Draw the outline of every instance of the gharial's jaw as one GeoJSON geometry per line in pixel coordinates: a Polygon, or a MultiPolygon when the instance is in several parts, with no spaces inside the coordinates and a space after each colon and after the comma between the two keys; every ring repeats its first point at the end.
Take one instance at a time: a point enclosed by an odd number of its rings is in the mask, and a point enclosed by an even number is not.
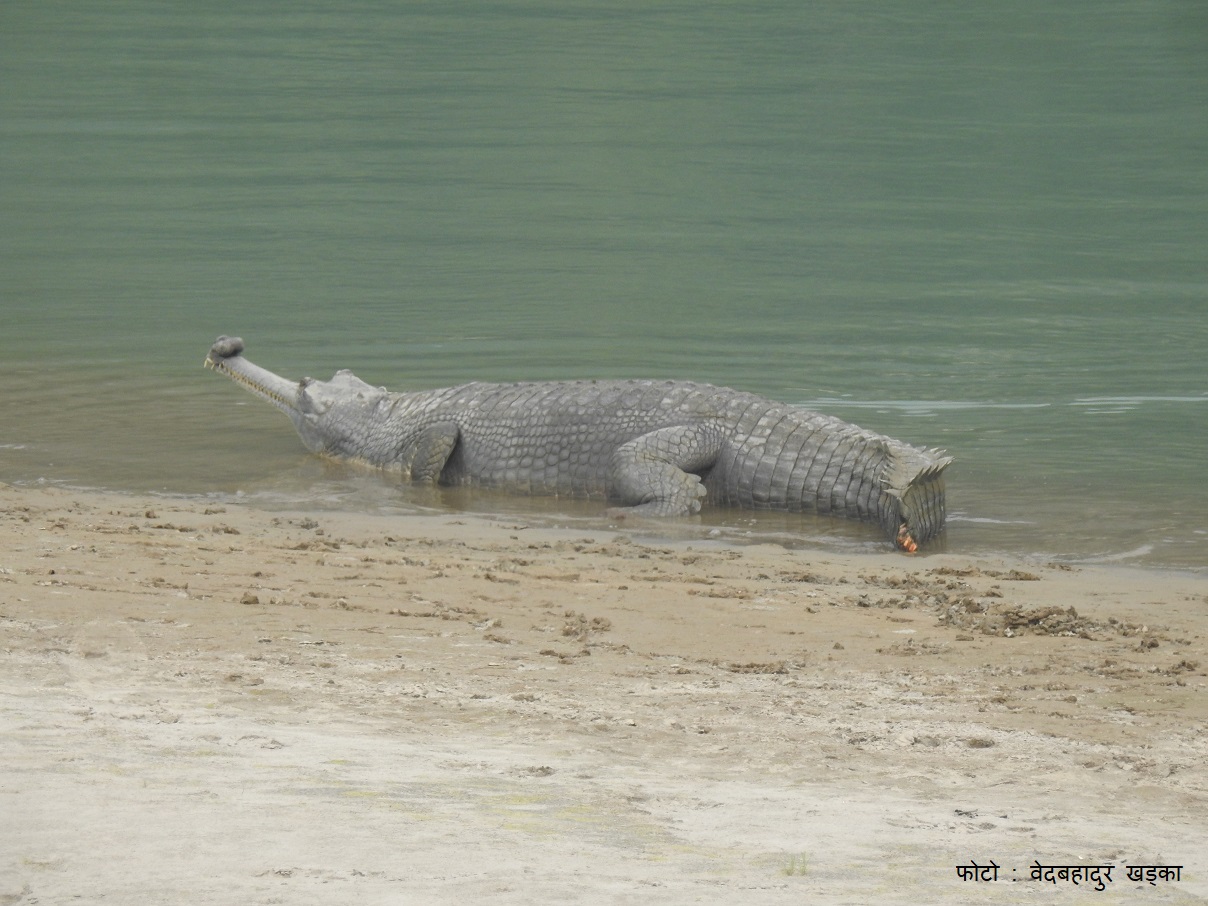
{"type": "Polygon", "coordinates": [[[240,338],[222,336],[215,341],[205,359],[205,366],[226,375],[252,393],[274,405],[289,417],[305,447],[313,453],[344,458],[362,458],[365,438],[373,434],[363,430],[364,412],[373,409],[387,394],[383,388],[373,388],[347,371],[340,371],[329,381],[319,381],[306,377],[296,383],[252,363],[243,357],[244,344],[240,338]]]}
{"type": "Polygon", "coordinates": [[[302,385],[279,376],[250,362],[241,355],[245,345],[240,338],[222,336],[215,341],[205,359],[205,367],[221,372],[250,391],[283,411],[296,422],[302,414],[300,410],[300,394],[302,385]]]}

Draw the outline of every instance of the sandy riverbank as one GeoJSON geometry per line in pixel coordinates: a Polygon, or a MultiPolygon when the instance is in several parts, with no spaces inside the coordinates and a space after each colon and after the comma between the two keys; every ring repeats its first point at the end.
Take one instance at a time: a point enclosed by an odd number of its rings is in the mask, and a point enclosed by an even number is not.
{"type": "Polygon", "coordinates": [[[1207,582],[1180,574],[1058,568],[941,555],[845,557],[765,546],[652,542],[618,529],[559,531],[507,519],[283,514],[231,506],[0,486],[0,904],[68,902],[230,904],[540,903],[1208,902],[1207,582]],[[1034,863],[1116,866],[1105,889],[1028,880],[1034,863]],[[1125,865],[1183,865],[1179,883],[1129,883],[1125,865]],[[1001,865],[998,884],[960,883],[953,866],[973,860],[1001,865]]]}

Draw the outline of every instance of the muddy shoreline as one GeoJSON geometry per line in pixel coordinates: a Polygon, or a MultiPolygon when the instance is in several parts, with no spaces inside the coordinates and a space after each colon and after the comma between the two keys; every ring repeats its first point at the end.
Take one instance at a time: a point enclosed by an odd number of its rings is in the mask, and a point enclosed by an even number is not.
{"type": "Polygon", "coordinates": [[[181,903],[654,902],[1076,901],[1088,887],[1030,880],[1031,864],[1116,866],[1097,902],[1204,902],[1208,895],[1208,746],[1201,731],[1208,717],[1208,585],[1201,576],[1109,568],[1072,568],[958,556],[840,555],[762,545],[652,540],[624,530],[553,530],[513,518],[272,513],[242,506],[0,486],[1,692],[0,903],[87,901],[181,903]],[[1124,876],[1126,865],[1183,865],[1180,881],[1138,885],[1124,876]],[[959,882],[954,866],[973,860],[1001,865],[998,883],[959,882]]]}

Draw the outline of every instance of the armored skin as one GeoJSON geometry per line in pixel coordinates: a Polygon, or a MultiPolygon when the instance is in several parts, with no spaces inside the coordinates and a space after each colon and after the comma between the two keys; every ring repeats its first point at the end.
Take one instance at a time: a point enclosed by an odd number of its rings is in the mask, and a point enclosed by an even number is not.
{"type": "Polygon", "coordinates": [[[204,362],[288,414],[304,444],[312,453],[393,471],[409,481],[496,488],[519,494],[604,498],[617,506],[618,515],[681,516],[699,512],[701,504],[839,515],[877,524],[898,548],[912,552],[942,532],[946,520],[944,471],[953,460],[941,451],[912,446],[829,416],[732,389],[684,381],[622,380],[499,384],[475,383],[440,389],[397,393],[373,387],[343,369],[327,381],[285,379],[245,359],[242,339],[222,336],[213,344],[204,362]]]}

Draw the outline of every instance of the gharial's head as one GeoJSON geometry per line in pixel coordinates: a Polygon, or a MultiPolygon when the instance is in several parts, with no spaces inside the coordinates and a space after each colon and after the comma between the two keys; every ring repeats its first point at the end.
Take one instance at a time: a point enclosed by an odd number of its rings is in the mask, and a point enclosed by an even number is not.
{"type": "Polygon", "coordinates": [[[205,359],[205,366],[225,374],[257,396],[271,403],[289,416],[303,443],[311,452],[336,456],[357,456],[364,439],[353,434],[363,420],[357,417],[365,408],[376,404],[386,393],[383,389],[373,387],[346,370],[338,371],[329,382],[319,381],[306,377],[296,383],[252,363],[243,357],[244,343],[239,337],[221,336],[214,342],[205,359]]]}

